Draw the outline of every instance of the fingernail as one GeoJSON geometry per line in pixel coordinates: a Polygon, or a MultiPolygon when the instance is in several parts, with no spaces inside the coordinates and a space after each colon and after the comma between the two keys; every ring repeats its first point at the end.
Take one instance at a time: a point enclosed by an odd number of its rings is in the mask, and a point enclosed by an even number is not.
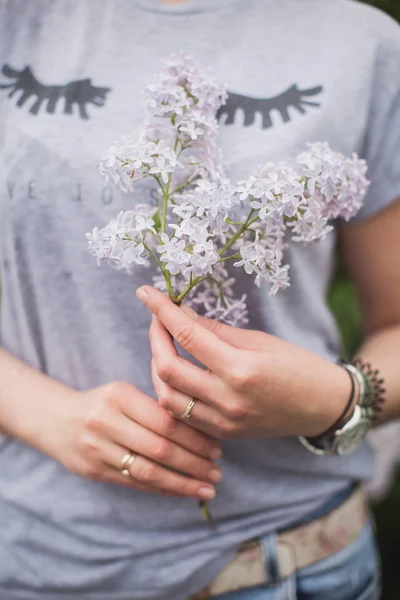
{"type": "Polygon", "coordinates": [[[220,469],[214,468],[210,471],[209,475],[211,480],[215,482],[217,482],[221,480],[222,478],[222,473],[220,469]]]}
{"type": "Polygon", "coordinates": [[[202,487],[199,489],[199,493],[202,498],[206,499],[210,499],[214,498],[216,493],[214,488],[210,487],[202,487]]]}
{"type": "Polygon", "coordinates": [[[220,448],[216,447],[214,448],[212,448],[209,454],[209,457],[214,460],[216,460],[220,459],[222,455],[222,451],[220,448]]]}
{"type": "Polygon", "coordinates": [[[140,287],[136,292],[136,296],[137,296],[139,300],[146,304],[146,302],[148,295],[147,291],[142,287],[140,287]]]}

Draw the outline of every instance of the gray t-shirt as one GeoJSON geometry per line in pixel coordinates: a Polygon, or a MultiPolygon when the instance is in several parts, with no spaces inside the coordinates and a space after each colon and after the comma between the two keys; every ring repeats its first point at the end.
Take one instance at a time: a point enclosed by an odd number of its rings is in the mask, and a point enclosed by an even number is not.
{"type": "MultiPolygon", "coordinates": [[[[86,249],[85,232],[102,225],[135,200],[105,185],[97,170],[100,154],[111,142],[141,123],[144,112],[141,91],[149,76],[159,69],[161,60],[174,51],[185,50],[229,84],[230,98],[220,117],[222,146],[232,179],[241,179],[266,160],[287,160],[303,149],[307,141],[327,140],[333,148],[347,154],[357,150],[369,163],[372,182],[360,219],[374,214],[400,195],[400,31],[398,25],[380,11],[348,0],[190,0],[184,5],[166,6],[155,0],[0,0],[0,161],[0,234],[2,291],[1,330],[3,347],[48,375],[81,390],[113,380],[127,380],[154,396],[150,377],[149,314],[133,293],[140,284],[151,281],[151,274],[141,270],[133,277],[97,265],[86,249]]],[[[194,500],[165,498],[84,480],[66,471],[61,465],[15,439],[4,438],[0,444],[0,600],[181,600],[209,582],[243,540],[291,525],[352,482],[370,477],[373,459],[367,443],[348,457],[316,457],[303,448],[294,437],[280,439],[224,442],[223,478],[211,507],[219,529],[215,535],[205,524],[194,500]]],[[[333,361],[340,352],[336,326],[324,299],[332,273],[335,234],[318,244],[288,249],[292,287],[271,298],[243,275],[238,285],[248,292],[252,327],[264,330],[303,346],[333,361]]],[[[143,199],[151,197],[152,189],[142,186],[143,199]]]]}

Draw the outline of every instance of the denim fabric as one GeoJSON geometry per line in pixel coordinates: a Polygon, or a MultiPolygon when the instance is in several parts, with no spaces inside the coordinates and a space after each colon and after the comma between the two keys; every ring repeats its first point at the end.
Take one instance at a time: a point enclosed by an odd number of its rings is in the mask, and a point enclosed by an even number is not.
{"type": "Polygon", "coordinates": [[[218,600],[371,600],[380,600],[380,562],[375,540],[372,522],[369,522],[357,539],[344,549],[329,557],[299,571],[288,578],[280,579],[277,558],[275,535],[266,536],[262,541],[266,562],[266,567],[272,582],[266,585],[218,596],[218,600]]]}

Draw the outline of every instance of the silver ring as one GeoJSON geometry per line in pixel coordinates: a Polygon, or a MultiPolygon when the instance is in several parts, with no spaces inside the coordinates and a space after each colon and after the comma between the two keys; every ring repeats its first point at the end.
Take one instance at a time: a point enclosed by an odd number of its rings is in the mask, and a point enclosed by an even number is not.
{"type": "Polygon", "coordinates": [[[191,412],[195,404],[195,400],[193,397],[189,402],[186,408],[182,414],[180,415],[180,419],[184,421],[185,421],[191,418],[191,412]]]}

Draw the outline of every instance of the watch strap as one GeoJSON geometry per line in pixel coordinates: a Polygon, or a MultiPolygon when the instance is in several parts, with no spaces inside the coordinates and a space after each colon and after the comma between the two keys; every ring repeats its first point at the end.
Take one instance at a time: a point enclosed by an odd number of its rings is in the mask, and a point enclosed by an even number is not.
{"type": "Polygon", "coordinates": [[[351,418],[360,395],[357,391],[361,392],[360,381],[356,379],[355,374],[356,369],[351,365],[343,364],[341,365],[346,371],[350,377],[351,385],[351,390],[348,401],[346,404],[344,409],[337,420],[323,433],[317,436],[305,438],[309,445],[324,451],[328,450],[332,445],[336,432],[342,428],[351,418]],[[358,383],[358,388],[356,385],[356,380],[358,383]]]}
{"type": "Polygon", "coordinates": [[[357,396],[356,391],[357,391],[353,372],[348,367],[348,365],[340,365],[345,369],[348,374],[350,378],[351,384],[351,390],[348,401],[343,411],[338,418],[326,431],[319,435],[310,439],[315,439],[329,437],[332,435],[345,424],[350,417],[351,417],[352,411],[357,400],[357,396]]]}

